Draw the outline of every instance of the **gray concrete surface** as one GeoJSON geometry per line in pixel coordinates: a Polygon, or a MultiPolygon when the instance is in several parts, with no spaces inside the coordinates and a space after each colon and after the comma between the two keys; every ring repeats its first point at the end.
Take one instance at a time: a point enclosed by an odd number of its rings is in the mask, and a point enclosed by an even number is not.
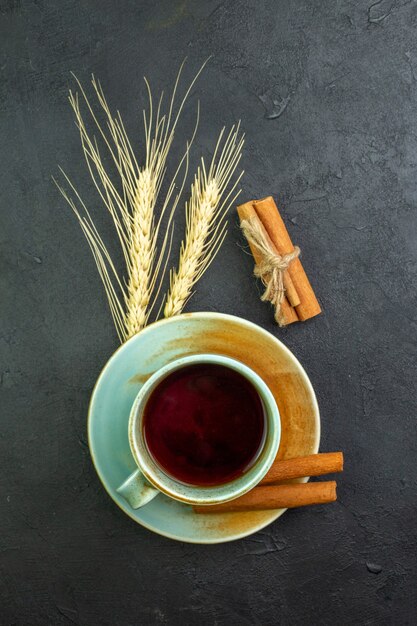
{"type": "MultiPolygon", "coordinates": [[[[1,271],[0,386],[1,408],[0,451],[0,623],[6,625],[50,625],[115,626],[166,624],[209,625],[403,625],[416,623],[416,391],[417,3],[413,1],[220,1],[0,0],[1,271]],[[112,106],[120,108],[131,133],[141,138],[140,109],[146,96],[141,76],[148,75],[156,91],[169,85],[181,60],[188,54],[187,80],[209,54],[214,56],[191,96],[179,134],[179,145],[190,134],[197,97],[202,100],[202,120],[192,159],[194,168],[200,153],[209,154],[219,127],[240,118],[247,137],[241,199],[275,194],[323,305],[322,317],[281,331],[273,323],[270,308],[259,301],[260,288],[251,277],[252,261],[244,252],[234,214],[225,246],[199,285],[187,310],[216,310],[247,317],[278,336],[303,363],[316,389],[322,415],[322,450],[345,450],[346,464],[336,505],[289,512],[275,524],[247,540],[220,546],[181,545],[150,533],[123,515],[106,495],[92,467],[86,442],[86,410],[95,378],[118,344],[96,271],[77,223],[50,180],[60,163],[70,174],[111,242],[111,228],[88,179],[67,97],[73,70],[86,83],[92,71],[100,78],[112,106]]],[[[177,213],[176,243],[182,234],[183,216],[177,213]]]]}

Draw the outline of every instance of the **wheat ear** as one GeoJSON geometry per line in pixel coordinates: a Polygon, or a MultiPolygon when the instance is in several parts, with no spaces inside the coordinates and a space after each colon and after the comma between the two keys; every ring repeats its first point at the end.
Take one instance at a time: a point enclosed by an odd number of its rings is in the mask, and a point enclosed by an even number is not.
{"type": "Polygon", "coordinates": [[[122,342],[136,333],[146,324],[160,290],[166,266],[167,250],[169,255],[171,238],[170,231],[173,215],[184,187],[188,171],[188,154],[198,126],[199,106],[193,135],[186,148],[169,185],[161,210],[159,220],[155,219],[154,210],[165,174],[167,157],[174,138],[175,130],[187,97],[205,65],[204,63],[188,87],[177,108],[175,103],[183,62],[176,78],[167,114],[162,115],[162,94],[155,112],[150,86],[145,77],[149,101],[149,113],[143,112],[145,132],[145,163],[140,167],[119,112],[113,117],[99,82],[93,76],[92,83],[97,99],[106,117],[106,128],[101,125],[80,82],[75,77],[84,101],[120,179],[120,185],[115,185],[105,160],[101,156],[96,137],[89,134],[81,112],[78,94],[70,93],[69,100],[73,109],[87,166],[95,186],[114,223],[126,265],[127,275],[125,282],[120,279],[108,251],[95,226],[90,214],[77,191],[66,174],[61,170],[76,200],[68,194],[60,184],[56,184],[76,215],[89,244],[105,289],[110,308],[119,338],[122,342]],[[159,253],[156,246],[161,220],[169,207],[168,223],[159,253]],[[162,275],[157,289],[155,284],[162,267],[162,275]]]}
{"type": "Polygon", "coordinates": [[[193,287],[202,275],[217,253],[226,235],[226,225],[225,218],[228,208],[233,204],[240,192],[236,188],[243,172],[237,178],[231,188],[227,191],[231,179],[239,163],[245,136],[239,134],[239,125],[233,126],[223,143],[225,128],[221,131],[208,172],[203,158],[191,188],[191,196],[186,205],[186,230],[185,239],[182,243],[178,268],[171,271],[170,286],[165,305],[164,312],[165,318],[179,314],[192,294],[193,287]]]}

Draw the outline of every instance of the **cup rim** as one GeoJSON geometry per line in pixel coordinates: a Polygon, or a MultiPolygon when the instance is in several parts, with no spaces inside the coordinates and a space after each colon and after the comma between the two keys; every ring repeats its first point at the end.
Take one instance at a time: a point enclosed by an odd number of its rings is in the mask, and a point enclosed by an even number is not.
{"type": "Polygon", "coordinates": [[[145,477],[153,486],[166,495],[181,502],[194,505],[208,505],[229,501],[246,493],[259,483],[270,468],[275,459],[279,447],[281,435],[281,422],[278,406],[272,393],[264,381],[256,372],[240,361],[226,356],[215,354],[197,354],[178,358],[159,369],[144,383],[136,397],[131,409],[128,428],[129,442],[133,457],[138,467],[145,477]],[[170,373],[192,363],[214,363],[227,366],[242,374],[255,388],[264,404],[267,423],[267,431],[264,446],[259,456],[251,467],[242,475],[226,483],[213,486],[199,486],[182,483],[164,472],[153,458],[149,451],[143,436],[142,422],[145,404],[149,396],[157,385],[170,373]]]}

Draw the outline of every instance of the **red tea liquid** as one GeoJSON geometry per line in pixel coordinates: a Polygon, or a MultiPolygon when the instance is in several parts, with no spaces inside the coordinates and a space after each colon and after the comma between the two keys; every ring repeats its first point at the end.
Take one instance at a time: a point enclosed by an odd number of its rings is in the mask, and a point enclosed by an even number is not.
{"type": "Polygon", "coordinates": [[[181,482],[201,486],[219,485],[241,476],[253,463],[259,455],[264,442],[265,420],[263,404],[257,392],[250,382],[239,373],[222,365],[212,364],[193,364],[172,372],[154,389],[145,407],[143,426],[145,440],[152,457],[165,472],[181,482]]]}

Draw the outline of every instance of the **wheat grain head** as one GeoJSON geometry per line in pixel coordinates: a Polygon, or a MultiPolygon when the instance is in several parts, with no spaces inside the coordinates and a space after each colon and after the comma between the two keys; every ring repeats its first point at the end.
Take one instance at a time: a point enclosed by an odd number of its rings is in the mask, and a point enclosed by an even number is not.
{"type": "Polygon", "coordinates": [[[170,286],[164,309],[165,318],[181,313],[192,292],[194,286],[216,255],[226,235],[225,217],[228,209],[240,192],[236,188],[243,172],[237,178],[227,193],[228,186],[239,163],[245,136],[239,134],[239,125],[233,126],[224,142],[224,127],[221,131],[208,172],[203,158],[191,188],[191,196],[186,205],[186,234],[181,246],[178,268],[171,271],[170,286]]]}
{"type": "Polygon", "coordinates": [[[113,117],[100,83],[92,76],[93,89],[106,119],[106,128],[101,124],[80,82],[75,78],[84,102],[117,172],[120,184],[114,183],[107,162],[101,155],[96,137],[88,132],[81,110],[79,96],[70,92],[69,98],[80,134],[81,143],[88,170],[101,199],[112,217],[126,265],[126,281],[120,278],[109,253],[82,199],[66,174],[61,171],[76,200],[71,197],[59,183],[55,182],[77,217],[91,249],[106,293],[115,326],[120,340],[124,341],[141,329],[147,322],[158,295],[167,263],[166,251],[170,251],[170,232],[173,216],[185,184],[188,171],[188,153],[195,136],[198,123],[199,107],[194,132],[176,169],[163,202],[159,219],[155,219],[154,210],[165,174],[167,158],[184,104],[194,84],[204,67],[204,63],[188,87],[178,107],[174,105],[184,62],[177,75],[167,113],[162,116],[162,94],[155,112],[150,85],[145,77],[149,101],[149,113],[143,112],[145,133],[145,157],[143,166],[139,165],[119,112],[113,117]],[[158,255],[157,238],[162,218],[168,209],[169,214],[167,227],[158,255]],[[155,284],[162,267],[162,275],[157,289],[155,284]]]}

